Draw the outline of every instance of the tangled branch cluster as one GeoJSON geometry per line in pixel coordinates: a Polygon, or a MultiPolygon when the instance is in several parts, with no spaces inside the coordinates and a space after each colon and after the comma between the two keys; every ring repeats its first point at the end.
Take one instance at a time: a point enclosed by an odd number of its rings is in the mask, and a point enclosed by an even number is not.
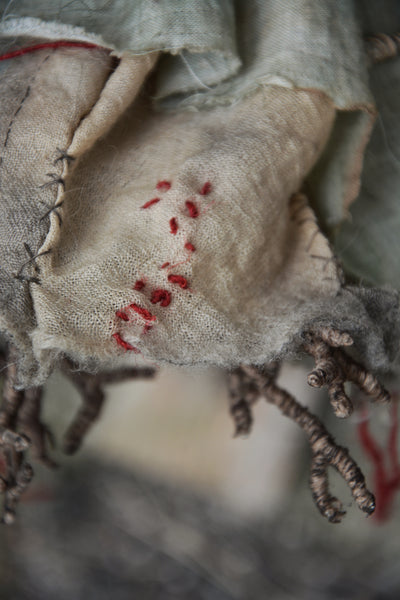
{"type": "MultiPolygon", "coordinates": [[[[56,464],[49,455],[49,446],[54,448],[54,439],[49,429],[41,420],[42,388],[37,387],[19,391],[15,389],[17,357],[15,349],[11,346],[1,358],[2,369],[5,373],[3,388],[3,400],[0,412],[0,460],[1,464],[0,491],[4,495],[3,522],[10,525],[15,519],[15,510],[22,493],[26,490],[33,476],[33,468],[27,460],[27,452],[31,453],[31,457],[54,469],[56,464]]],[[[104,401],[103,384],[129,379],[153,377],[154,369],[128,369],[95,375],[78,371],[71,362],[63,361],[62,370],[71,380],[81,394],[82,404],[64,437],[63,449],[66,454],[74,454],[79,448],[85,435],[99,415],[104,401]]]]}
{"type": "MultiPolygon", "coordinates": [[[[338,445],[319,419],[298,403],[294,397],[276,384],[278,365],[272,364],[262,368],[244,365],[229,375],[230,408],[234,421],[237,435],[248,434],[251,428],[252,420],[251,407],[260,396],[268,402],[277,406],[283,414],[298,424],[304,431],[308,439],[312,455],[310,481],[313,498],[322,515],[335,524],[340,522],[345,513],[342,503],[330,494],[328,480],[328,466],[334,467],[347,483],[359,508],[370,516],[375,510],[374,496],[366,487],[364,476],[346,448],[338,445]]],[[[341,348],[352,345],[353,341],[349,335],[327,327],[307,333],[304,337],[304,350],[315,359],[315,367],[308,377],[308,384],[314,387],[327,387],[330,401],[337,417],[348,417],[353,412],[353,405],[344,388],[345,381],[351,381],[375,402],[388,402],[390,398],[389,393],[384,389],[376,378],[346,354],[341,348]]]]}
{"type": "MultiPolygon", "coordinates": [[[[296,422],[303,430],[308,438],[312,454],[310,484],[314,500],[322,515],[332,522],[339,523],[345,513],[342,503],[330,494],[328,482],[328,466],[334,467],[346,481],[359,508],[369,515],[375,510],[375,499],[366,486],[364,476],[346,448],[338,445],[319,419],[298,403],[295,398],[276,384],[279,368],[279,363],[272,363],[260,368],[244,364],[229,374],[230,411],[235,423],[236,435],[244,435],[250,432],[252,424],[252,406],[261,397],[278,407],[284,415],[296,422]]],[[[0,460],[2,464],[0,479],[0,491],[4,496],[3,523],[14,522],[16,505],[32,479],[33,470],[26,458],[31,451],[32,457],[50,467],[56,466],[49,454],[49,447],[54,446],[54,441],[50,431],[41,419],[42,388],[37,387],[19,391],[15,387],[18,356],[14,348],[10,347],[5,355],[0,357],[5,375],[3,389],[3,402],[0,411],[0,460]]],[[[345,381],[350,381],[374,401],[385,402],[390,400],[388,392],[383,388],[375,377],[346,354],[342,348],[352,345],[353,341],[349,335],[330,328],[321,328],[304,335],[303,349],[315,359],[315,367],[308,377],[308,383],[314,387],[327,387],[330,401],[336,415],[341,418],[349,416],[353,410],[353,405],[344,388],[345,381]]],[[[62,370],[72,381],[82,395],[82,404],[64,437],[63,450],[68,454],[73,454],[78,450],[85,435],[99,415],[104,401],[103,384],[140,377],[148,378],[154,375],[153,369],[129,369],[93,375],[79,371],[66,359],[62,365],[62,370]]]]}

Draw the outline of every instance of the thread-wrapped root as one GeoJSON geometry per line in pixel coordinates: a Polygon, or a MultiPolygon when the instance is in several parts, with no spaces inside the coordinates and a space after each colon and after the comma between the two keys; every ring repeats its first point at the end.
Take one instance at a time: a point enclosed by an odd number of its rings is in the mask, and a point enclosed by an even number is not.
{"type": "Polygon", "coordinates": [[[48,467],[53,468],[57,466],[55,462],[48,454],[48,446],[54,448],[55,444],[53,435],[49,428],[41,420],[41,413],[42,395],[43,391],[41,387],[25,389],[23,401],[19,409],[17,417],[17,428],[26,438],[30,440],[31,450],[33,457],[48,467]]]}
{"type": "Polygon", "coordinates": [[[31,466],[25,459],[26,452],[34,445],[25,427],[21,427],[19,416],[24,409],[26,398],[26,392],[15,390],[17,357],[14,349],[10,348],[8,352],[4,355],[5,375],[3,387],[3,399],[0,411],[0,458],[2,465],[2,473],[0,477],[0,490],[4,495],[3,522],[9,524],[13,522],[15,517],[15,510],[21,495],[29,485],[33,475],[33,470],[31,466]]]}
{"type": "Polygon", "coordinates": [[[100,415],[104,402],[105,396],[103,390],[103,384],[119,382],[130,379],[143,378],[150,378],[154,376],[154,370],[149,368],[139,368],[123,369],[112,372],[93,374],[78,371],[75,365],[69,361],[65,360],[63,366],[64,373],[69,377],[80,393],[82,400],[82,404],[66,433],[64,437],[63,449],[66,454],[73,454],[79,449],[86,434],[100,415]]]}
{"type": "Polygon", "coordinates": [[[390,401],[390,395],[374,376],[345,353],[340,347],[350,347],[354,342],[349,334],[327,327],[322,327],[305,335],[304,350],[315,359],[315,368],[308,376],[307,380],[310,386],[319,388],[326,385],[330,401],[336,416],[343,418],[350,416],[353,411],[353,405],[346,393],[344,385],[348,381],[354,383],[362,391],[375,402],[386,402],[390,401]]]}
{"type": "MultiPolygon", "coordinates": [[[[0,360],[3,364],[4,376],[2,405],[0,409],[0,462],[1,466],[0,481],[0,491],[4,496],[3,523],[10,524],[14,521],[16,508],[21,496],[29,485],[33,475],[33,469],[26,459],[26,453],[29,451],[35,459],[40,461],[49,467],[55,467],[55,462],[48,456],[48,444],[54,445],[53,438],[49,429],[41,420],[42,388],[36,387],[21,391],[16,389],[18,356],[15,349],[11,345],[6,352],[0,354],[0,360]]],[[[65,450],[69,453],[75,452],[81,444],[84,436],[98,416],[104,401],[103,384],[141,377],[147,378],[153,376],[154,369],[128,369],[95,375],[80,372],[65,360],[64,368],[79,390],[83,399],[83,404],[65,436],[65,450]]]]}
{"type": "Polygon", "coordinates": [[[329,466],[335,468],[347,483],[354,499],[360,509],[369,515],[375,510],[374,496],[366,487],[364,476],[346,448],[338,445],[319,419],[298,403],[293,396],[276,384],[277,368],[275,363],[262,368],[258,368],[246,365],[236,370],[231,376],[237,378],[243,377],[243,383],[239,386],[236,380],[234,386],[238,388],[249,386],[251,380],[254,391],[255,397],[262,397],[268,402],[277,406],[284,415],[298,424],[303,430],[308,438],[312,455],[310,482],[313,498],[321,514],[333,523],[339,523],[345,513],[341,502],[330,494],[327,470],[329,466]]]}
{"type": "Polygon", "coordinates": [[[3,516],[3,522],[6,524],[11,524],[15,521],[16,507],[22,494],[28,488],[33,476],[33,469],[29,463],[23,463],[16,473],[14,480],[7,485],[5,492],[5,496],[3,516]]]}
{"type": "Polygon", "coordinates": [[[367,53],[372,63],[375,64],[397,57],[400,53],[400,31],[393,34],[388,34],[380,33],[366,37],[366,47],[367,53]]]}
{"type": "Polygon", "coordinates": [[[234,422],[235,428],[234,436],[245,436],[250,433],[253,421],[251,405],[257,400],[258,392],[256,387],[253,382],[240,367],[231,373],[228,379],[229,399],[229,409],[234,422]]]}

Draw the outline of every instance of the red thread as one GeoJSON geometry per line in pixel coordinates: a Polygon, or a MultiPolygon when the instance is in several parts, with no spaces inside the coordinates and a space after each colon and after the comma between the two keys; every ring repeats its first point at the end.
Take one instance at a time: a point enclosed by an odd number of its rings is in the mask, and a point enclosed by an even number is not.
{"type": "Polygon", "coordinates": [[[156,320],[156,316],[151,314],[148,310],[144,308],[137,305],[137,304],[134,303],[128,306],[146,320],[149,321],[154,321],[156,320]]]}
{"type": "Polygon", "coordinates": [[[175,284],[179,285],[182,289],[187,289],[188,285],[186,278],[180,275],[179,275],[172,274],[168,275],[168,281],[175,284]]]}
{"type": "Polygon", "coordinates": [[[161,191],[166,192],[171,188],[171,184],[170,182],[166,180],[161,180],[163,181],[159,181],[156,186],[156,189],[161,191]]]}
{"type": "Polygon", "coordinates": [[[176,218],[171,218],[169,222],[170,228],[170,232],[175,236],[178,230],[178,224],[176,220],[176,218]]]}
{"type": "Polygon", "coordinates": [[[127,350],[132,351],[136,353],[139,353],[140,351],[127,342],[121,337],[119,333],[113,333],[112,336],[120,346],[124,348],[126,352],[127,350]]]}
{"type": "Polygon", "coordinates": [[[121,319],[128,322],[129,318],[124,312],[118,310],[115,314],[116,314],[116,317],[121,319]]]}
{"type": "Polygon", "coordinates": [[[141,209],[146,209],[159,202],[160,200],[161,199],[157,197],[147,201],[143,206],[142,204],[141,209]]]}
{"type": "Polygon", "coordinates": [[[161,265],[161,269],[163,269],[170,265],[170,262],[167,262],[163,263],[163,265],[161,265]]]}
{"type": "Polygon", "coordinates": [[[162,307],[166,307],[170,304],[171,300],[171,294],[169,291],[162,289],[155,289],[152,294],[151,301],[153,304],[160,303],[162,307]]]}
{"type": "Polygon", "coordinates": [[[134,290],[138,291],[142,290],[145,286],[145,282],[142,280],[138,280],[135,282],[134,289],[134,290]]]}
{"type": "Polygon", "coordinates": [[[188,199],[185,203],[186,206],[189,212],[190,217],[192,218],[196,218],[199,216],[199,212],[197,207],[195,203],[189,200],[188,199]]]}
{"type": "Polygon", "coordinates": [[[61,41],[43,43],[13,51],[3,55],[0,55],[0,61],[6,60],[20,56],[37,51],[44,49],[56,48],[63,47],[74,47],[90,49],[106,49],[98,45],[87,42],[81,42],[67,41],[59,40],[61,41]]]}
{"type": "Polygon", "coordinates": [[[194,252],[196,250],[195,246],[191,243],[190,242],[186,242],[184,246],[185,248],[191,252],[194,252]]]}
{"type": "Polygon", "coordinates": [[[393,402],[392,407],[392,419],[389,437],[387,447],[387,453],[390,464],[389,469],[386,468],[384,451],[377,445],[368,428],[368,422],[365,417],[358,427],[358,431],[360,442],[362,447],[374,466],[374,489],[376,500],[376,509],[374,515],[377,521],[383,522],[388,518],[391,506],[396,492],[400,487],[400,466],[397,454],[398,419],[397,402],[393,402]]]}
{"type": "Polygon", "coordinates": [[[210,182],[208,180],[202,187],[200,191],[200,195],[205,195],[209,194],[212,188],[212,186],[210,182]]]}

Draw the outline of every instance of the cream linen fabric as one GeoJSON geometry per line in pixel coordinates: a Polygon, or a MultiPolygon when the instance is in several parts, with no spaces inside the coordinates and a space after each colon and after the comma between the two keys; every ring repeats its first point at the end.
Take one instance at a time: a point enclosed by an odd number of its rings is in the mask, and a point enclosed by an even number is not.
{"type": "Polygon", "coordinates": [[[108,52],[97,50],[82,55],[79,50],[71,49],[55,52],[51,49],[1,63],[0,80],[0,134],[2,142],[0,153],[0,199],[1,207],[0,230],[0,300],[1,304],[0,327],[23,350],[21,354],[23,378],[29,379],[38,367],[32,353],[30,334],[36,323],[27,279],[40,276],[40,267],[33,262],[26,262],[37,253],[49,229],[49,217],[44,216],[54,205],[57,195],[57,185],[51,184],[53,178],[50,174],[60,172],[62,165],[60,150],[68,147],[76,127],[95,102],[110,72],[112,63],[108,52]]]}
{"type": "MultiPolygon", "coordinates": [[[[62,223],[52,214],[50,231],[41,252],[52,251],[39,258],[42,286],[31,286],[38,325],[34,333],[35,353],[43,364],[45,351],[63,351],[81,363],[96,357],[102,360],[125,353],[112,336],[115,332],[147,358],[183,365],[208,364],[230,367],[244,360],[259,364],[276,356],[291,335],[313,315],[311,305],[337,293],[339,286],[329,246],[317,229],[311,210],[303,203],[290,207],[289,200],[315,162],[328,137],[334,117],[333,102],[316,92],[298,92],[270,86],[229,108],[218,108],[206,112],[171,114],[155,113],[147,99],[139,97],[110,131],[79,159],[81,145],[86,150],[86,138],[77,131],[71,145],[76,159],[68,172],[61,211],[62,223]],[[151,303],[152,292],[160,288],[172,294],[169,306],[151,303]],[[146,319],[127,306],[134,304],[153,313],[152,330],[145,331],[146,319]],[[168,280],[169,274],[186,277],[188,290],[168,280]],[[185,202],[194,202],[200,215],[192,219],[185,202]],[[156,190],[157,181],[170,181],[170,191],[156,190]],[[161,201],[146,209],[140,208],[155,196],[161,201]],[[176,235],[171,233],[170,222],[174,218],[179,226],[176,235]],[[208,181],[212,188],[206,196],[199,193],[208,181]],[[141,291],[134,290],[137,279],[147,283],[141,291]],[[115,315],[118,309],[128,315],[128,322],[115,315]],[[195,252],[184,248],[187,241],[194,245],[195,252]]],[[[100,111],[101,97],[93,112],[100,111]]],[[[131,60],[133,69],[141,58],[131,60]]]]}

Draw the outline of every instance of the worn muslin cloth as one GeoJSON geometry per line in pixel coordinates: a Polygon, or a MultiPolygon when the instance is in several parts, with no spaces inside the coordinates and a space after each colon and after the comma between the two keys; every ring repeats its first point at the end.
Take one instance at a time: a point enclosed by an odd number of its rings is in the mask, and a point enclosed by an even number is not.
{"type": "Polygon", "coordinates": [[[67,355],[83,368],[98,369],[146,361],[195,367],[209,365],[231,368],[243,362],[258,364],[296,353],[302,332],[318,322],[349,330],[367,365],[387,367],[396,357],[398,333],[397,293],[345,287],[330,246],[316,219],[338,224],[359,192],[363,154],[375,116],[374,99],[369,89],[367,63],[356,7],[352,2],[280,1],[132,1],[108,2],[13,2],[11,11],[4,1],[0,30],[2,55],[42,43],[42,48],[0,61],[1,206],[0,239],[1,273],[1,329],[21,350],[20,385],[42,383],[61,355],[67,355]],[[294,196],[305,185],[317,215],[303,194],[294,196]],[[51,44],[58,39],[78,43],[75,47],[51,44]]]}

